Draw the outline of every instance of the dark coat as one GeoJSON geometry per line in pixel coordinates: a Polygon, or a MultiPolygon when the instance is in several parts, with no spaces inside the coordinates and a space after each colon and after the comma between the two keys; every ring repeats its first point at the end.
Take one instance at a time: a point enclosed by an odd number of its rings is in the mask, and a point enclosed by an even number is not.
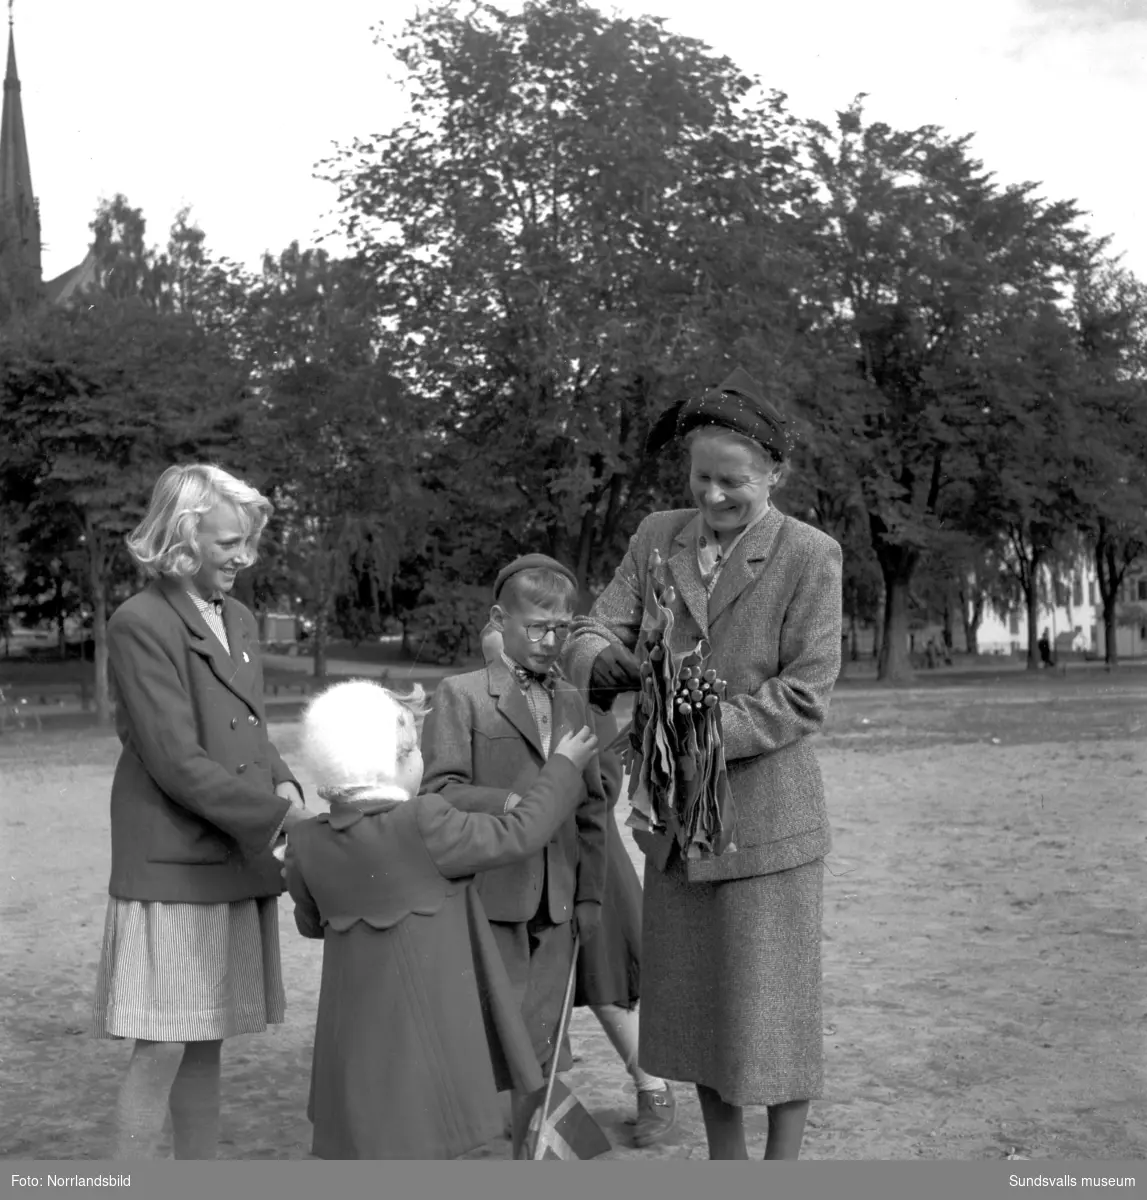
{"type": "Polygon", "coordinates": [[[111,676],[117,699],[117,729],[122,745],[111,794],[111,896],[144,901],[218,903],[279,895],[283,889],[279,864],[271,853],[272,839],[291,803],[274,795],[277,784],[294,778],[268,739],[256,621],[247,608],[229,597],[224,600],[224,621],[233,655],[228,655],[179,583],[163,579],[130,598],[113,615],[108,626],[111,676]]]}
{"type": "MultiPolygon", "coordinates": [[[[571,678],[585,689],[595,656],[612,640],[633,650],[642,626],[651,553],[656,549],[667,564],[668,581],[676,585],[674,650],[691,649],[704,637],[712,648],[709,664],[729,686],[720,714],[729,780],[736,812],[736,851],[686,862],[689,880],[703,882],[741,878],[787,870],[822,858],[831,848],[822,779],[810,736],[821,730],[841,664],[841,549],[829,535],[772,509],[743,536],[708,595],[699,570],[695,548],[699,515],[691,509],[654,513],[641,522],[611,582],[596,600],[588,617],[576,619],[564,660],[571,678]]],[[[668,837],[638,832],[634,838],[658,869],[665,868],[673,845],[668,837]]]]}
{"type": "Polygon", "coordinates": [[[559,758],[551,761],[510,815],[463,814],[437,795],[356,805],[333,802],[331,812],[292,830],[286,862],[288,887],[296,902],[296,924],[305,936],[324,937],[323,969],[315,1041],[309,1114],[314,1124],[314,1155],[326,1159],[453,1158],[485,1143],[503,1132],[496,1091],[514,1088],[528,1093],[542,1086],[541,1074],[482,905],[469,880],[475,871],[507,864],[539,851],[559,823],[568,821],[582,787],[570,760],[559,758]]]}
{"type": "MultiPolygon", "coordinates": [[[[437,793],[463,811],[501,814],[511,791],[521,795],[533,784],[545,763],[537,728],[524,695],[504,664],[499,661],[481,669],[441,680],[424,727],[422,746],[426,764],[423,790],[437,793]]],[[[562,825],[546,847],[523,862],[483,873],[476,884],[489,920],[509,923],[529,921],[538,911],[554,925],[571,920],[576,902],[602,902],[605,879],[606,799],[596,758],[584,772],[584,786],[575,818],[562,825]]],[[[563,735],[590,723],[587,706],[573,685],[559,680],[554,693],[551,754],[563,735]]]]}
{"type": "Polygon", "coordinates": [[[616,809],[624,779],[624,766],[618,753],[608,748],[619,732],[619,725],[614,716],[591,708],[596,733],[599,739],[599,758],[602,780],[607,794],[606,880],[600,928],[581,947],[577,962],[574,999],[574,1006],[616,1005],[630,1010],[640,999],[642,895],[641,884],[617,825],[616,809]]]}

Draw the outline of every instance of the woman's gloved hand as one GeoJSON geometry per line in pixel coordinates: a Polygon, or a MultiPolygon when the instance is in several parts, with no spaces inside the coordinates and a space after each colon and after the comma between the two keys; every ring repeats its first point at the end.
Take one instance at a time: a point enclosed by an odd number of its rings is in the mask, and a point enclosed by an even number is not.
{"type": "Polygon", "coordinates": [[[641,682],[639,666],[634,654],[619,645],[609,644],[595,658],[591,671],[588,690],[590,703],[603,711],[609,711],[619,693],[638,690],[641,682]]]}

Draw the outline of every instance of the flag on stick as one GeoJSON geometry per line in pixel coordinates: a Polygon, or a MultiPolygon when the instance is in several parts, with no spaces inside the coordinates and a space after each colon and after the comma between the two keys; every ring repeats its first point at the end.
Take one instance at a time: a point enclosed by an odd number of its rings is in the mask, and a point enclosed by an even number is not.
{"type": "Polygon", "coordinates": [[[566,991],[554,1045],[546,1087],[530,1097],[529,1101],[537,1106],[530,1120],[521,1157],[536,1160],[589,1160],[606,1152],[612,1147],[605,1133],[568,1087],[557,1078],[559,1051],[564,1039],[572,1007],[578,953],[580,949],[580,935],[576,935],[566,991]]]}
{"type": "Polygon", "coordinates": [[[586,1160],[595,1158],[608,1151],[611,1147],[607,1137],[595,1120],[571,1091],[561,1080],[554,1080],[548,1115],[543,1125],[540,1119],[544,1108],[540,1103],[530,1122],[526,1156],[535,1160],[586,1160]]]}

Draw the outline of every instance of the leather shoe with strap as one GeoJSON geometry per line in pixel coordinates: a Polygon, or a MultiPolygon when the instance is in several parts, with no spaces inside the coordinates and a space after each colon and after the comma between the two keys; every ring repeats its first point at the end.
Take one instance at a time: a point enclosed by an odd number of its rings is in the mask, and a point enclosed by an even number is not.
{"type": "Polygon", "coordinates": [[[671,1086],[667,1083],[664,1088],[656,1091],[641,1090],[637,1094],[637,1117],[633,1143],[637,1147],[645,1147],[651,1145],[667,1136],[675,1128],[677,1116],[677,1105],[671,1086]]]}

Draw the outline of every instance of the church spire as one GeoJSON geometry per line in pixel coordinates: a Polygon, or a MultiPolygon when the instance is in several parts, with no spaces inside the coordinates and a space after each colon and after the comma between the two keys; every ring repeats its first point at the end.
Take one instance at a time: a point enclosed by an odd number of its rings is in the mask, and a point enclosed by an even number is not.
{"type": "Polygon", "coordinates": [[[5,277],[6,290],[22,300],[31,300],[31,293],[38,292],[42,281],[40,220],[32,186],[29,156],[22,109],[21,88],[16,63],[13,21],[13,0],[9,0],[9,37],[6,72],[3,84],[3,108],[0,117],[0,271],[5,277]]]}

